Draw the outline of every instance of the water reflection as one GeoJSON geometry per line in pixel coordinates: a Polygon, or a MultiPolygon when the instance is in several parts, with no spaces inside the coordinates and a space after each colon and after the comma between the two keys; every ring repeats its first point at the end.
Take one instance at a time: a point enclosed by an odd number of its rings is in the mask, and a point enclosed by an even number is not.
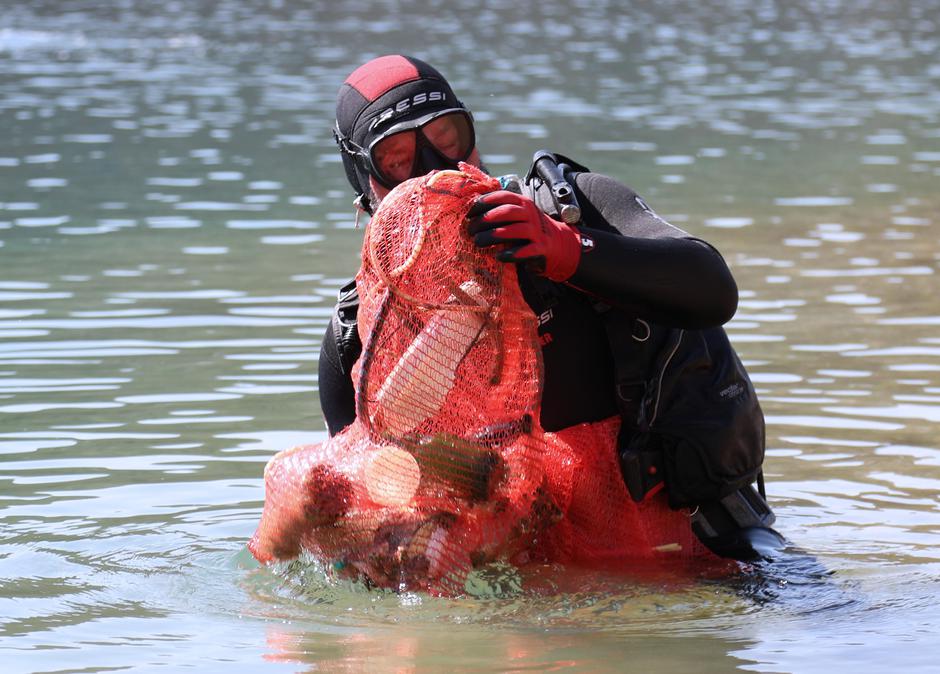
{"type": "MultiPolygon", "coordinates": [[[[622,671],[624,652],[637,653],[630,658],[632,666],[649,670],[678,671],[694,670],[704,657],[717,668],[733,669],[745,662],[753,662],[747,655],[734,653],[743,643],[738,639],[712,639],[704,649],[690,640],[647,636],[627,638],[617,635],[595,635],[590,638],[591,650],[581,648],[585,634],[550,634],[502,633],[494,631],[479,633],[465,642],[466,652],[462,659],[468,669],[488,669],[494,661],[507,671],[533,670],[542,671],[562,670],[608,672],[622,671]]],[[[331,630],[324,636],[322,628],[312,628],[309,632],[297,627],[272,626],[268,628],[266,661],[293,664],[293,671],[318,671],[324,667],[335,672],[390,671],[406,673],[447,669],[453,665],[454,655],[449,646],[449,631],[431,628],[403,636],[396,630],[370,632],[331,630]]]]}
{"type": "Polygon", "coordinates": [[[264,654],[284,667],[438,669],[462,651],[466,668],[603,668],[629,660],[654,670],[744,667],[790,671],[919,667],[934,645],[940,469],[936,437],[940,399],[936,235],[940,165],[937,2],[661,3],[650,7],[580,1],[532,6],[457,2],[434,11],[390,2],[199,1],[158,6],[133,0],[72,5],[45,0],[8,6],[0,16],[0,378],[2,632],[19,637],[3,654],[12,671],[75,667],[74,644],[89,668],[225,662],[253,666],[264,654]],[[260,512],[262,465],[274,450],[323,438],[315,399],[317,347],[337,289],[357,266],[361,235],[330,134],[334,91],[348,70],[373,54],[412,52],[442,67],[476,116],[482,151],[494,172],[521,172],[535,148],[550,146],[630,183],[666,218],[716,244],[734,268],[743,301],[728,331],[754,377],[768,420],[768,485],[784,532],[858,587],[857,605],[843,609],[829,591],[782,569],[789,594],[756,608],[726,584],[628,591],[620,585],[543,602],[404,605],[399,598],[304,594],[290,599],[281,577],[252,570],[240,552],[260,512]],[[150,656],[125,655],[127,642],[144,644],[150,656]],[[461,629],[436,626],[441,614],[461,629]]]}

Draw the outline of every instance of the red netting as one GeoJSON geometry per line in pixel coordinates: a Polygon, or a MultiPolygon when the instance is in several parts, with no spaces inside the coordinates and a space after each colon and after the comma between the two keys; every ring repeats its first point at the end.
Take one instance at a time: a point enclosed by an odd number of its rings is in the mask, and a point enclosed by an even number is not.
{"type": "Polygon", "coordinates": [[[463,163],[460,171],[442,171],[401,184],[385,198],[367,228],[357,286],[360,294],[359,329],[364,348],[353,374],[356,387],[357,420],[326,443],[290,449],[275,456],[265,469],[266,500],[261,522],[248,547],[261,562],[293,558],[304,549],[335,568],[384,587],[425,589],[448,594],[461,593],[469,570],[492,560],[528,557],[593,564],[706,554],[690,530],[687,514],[670,511],[660,495],[636,505],[625,490],[616,459],[617,419],[574,427],[556,434],[544,433],[538,424],[542,369],[535,317],[520,293],[514,269],[477,251],[461,224],[475,196],[499,188],[498,181],[463,163]]]}

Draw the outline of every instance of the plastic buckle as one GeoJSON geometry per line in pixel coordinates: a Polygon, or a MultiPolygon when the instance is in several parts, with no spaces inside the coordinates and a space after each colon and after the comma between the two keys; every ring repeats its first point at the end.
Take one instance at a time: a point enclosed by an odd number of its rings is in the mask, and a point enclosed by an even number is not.
{"type": "Polygon", "coordinates": [[[620,453],[620,465],[623,478],[629,493],[635,502],[641,502],[651,490],[663,481],[657,460],[658,452],[646,451],[625,450],[620,453]]]}
{"type": "Polygon", "coordinates": [[[720,499],[722,505],[738,526],[742,528],[751,527],[770,527],[775,521],[775,516],[767,503],[750,484],[720,499]]]}

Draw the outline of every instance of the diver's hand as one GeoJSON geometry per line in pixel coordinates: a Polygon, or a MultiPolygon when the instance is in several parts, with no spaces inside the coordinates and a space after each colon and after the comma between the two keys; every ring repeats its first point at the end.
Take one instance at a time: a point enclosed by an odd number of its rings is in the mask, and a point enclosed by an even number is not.
{"type": "Polygon", "coordinates": [[[501,190],[482,195],[470,208],[467,217],[468,232],[473,236],[475,245],[480,248],[500,247],[491,251],[498,261],[522,263],[531,271],[558,282],[565,281],[575,273],[581,256],[581,237],[575,228],[552,218],[542,212],[530,198],[512,192],[501,190]]]}

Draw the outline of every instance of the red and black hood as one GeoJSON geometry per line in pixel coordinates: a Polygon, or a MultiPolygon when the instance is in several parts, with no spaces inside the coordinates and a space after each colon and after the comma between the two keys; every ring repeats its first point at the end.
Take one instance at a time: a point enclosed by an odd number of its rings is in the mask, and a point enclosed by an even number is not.
{"type": "MultiPolygon", "coordinates": [[[[457,99],[447,80],[433,67],[416,58],[400,55],[386,55],[374,59],[359,67],[346,78],[337,95],[335,132],[342,151],[344,141],[351,142],[364,149],[389,126],[439,110],[464,106],[457,99]]],[[[368,168],[364,160],[343,150],[343,161],[348,179],[357,195],[368,195],[369,181],[368,168]]]]}

